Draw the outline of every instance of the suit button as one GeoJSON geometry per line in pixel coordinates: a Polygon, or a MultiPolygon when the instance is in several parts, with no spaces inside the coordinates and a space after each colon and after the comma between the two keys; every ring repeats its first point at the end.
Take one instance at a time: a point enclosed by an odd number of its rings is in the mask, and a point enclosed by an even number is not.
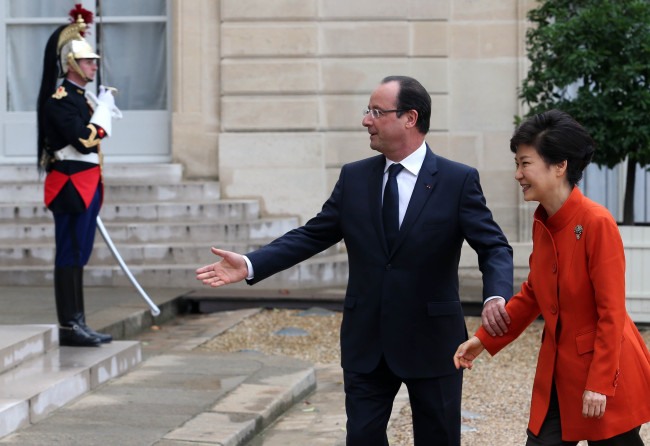
{"type": "Polygon", "coordinates": [[[392,269],[392,265],[391,264],[387,264],[385,267],[386,272],[387,271],[390,271],[392,269]]]}
{"type": "Polygon", "coordinates": [[[553,314],[557,314],[557,307],[554,303],[552,306],[551,304],[551,313],[553,314]]]}
{"type": "Polygon", "coordinates": [[[554,263],[552,266],[552,270],[554,274],[557,272],[557,265],[554,263]]]}

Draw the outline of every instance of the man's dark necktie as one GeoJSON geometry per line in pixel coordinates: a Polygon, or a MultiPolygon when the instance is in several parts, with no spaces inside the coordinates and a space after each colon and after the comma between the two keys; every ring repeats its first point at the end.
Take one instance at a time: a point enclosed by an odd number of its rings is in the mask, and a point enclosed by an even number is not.
{"type": "Polygon", "coordinates": [[[391,249],[399,231],[399,199],[398,186],[396,178],[397,174],[405,167],[400,164],[392,164],[389,168],[389,175],[384,190],[384,194],[382,211],[384,230],[389,249],[391,249]]]}

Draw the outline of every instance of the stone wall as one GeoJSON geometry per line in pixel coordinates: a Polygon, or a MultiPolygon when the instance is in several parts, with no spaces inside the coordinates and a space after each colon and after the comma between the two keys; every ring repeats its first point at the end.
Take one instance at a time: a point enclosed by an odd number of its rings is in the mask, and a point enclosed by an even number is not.
{"type": "Polygon", "coordinates": [[[417,78],[429,90],[433,101],[431,131],[426,140],[436,153],[479,168],[488,204],[510,240],[518,241],[527,228],[520,225],[521,195],[514,179],[514,161],[508,147],[514,115],[521,112],[516,90],[525,73],[524,48],[525,14],[535,0],[220,0],[175,1],[175,107],[173,121],[173,157],[184,164],[187,177],[219,176],[224,198],[259,198],[265,215],[298,215],[303,223],[317,212],[330,193],[342,164],[376,154],[368,148],[368,134],[361,124],[361,113],[372,91],[386,75],[403,74],[417,78]]]}

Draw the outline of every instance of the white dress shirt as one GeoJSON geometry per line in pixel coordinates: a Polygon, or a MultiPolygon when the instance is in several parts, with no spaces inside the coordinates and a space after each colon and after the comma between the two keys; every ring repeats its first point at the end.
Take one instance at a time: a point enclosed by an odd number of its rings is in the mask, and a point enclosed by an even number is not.
{"type": "MultiPolygon", "coordinates": [[[[398,186],[399,200],[399,226],[401,227],[408,205],[414,189],[417,178],[425,157],[427,148],[424,141],[419,148],[399,163],[404,167],[398,174],[396,178],[398,186]]],[[[383,202],[383,192],[388,179],[388,169],[394,162],[386,158],[386,163],[384,169],[384,173],[382,185],[382,204],[383,202]]]]}

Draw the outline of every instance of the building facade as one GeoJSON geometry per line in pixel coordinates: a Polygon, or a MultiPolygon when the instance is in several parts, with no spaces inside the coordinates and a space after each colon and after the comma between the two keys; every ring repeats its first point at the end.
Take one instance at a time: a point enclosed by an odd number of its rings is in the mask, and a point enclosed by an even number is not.
{"type": "MultiPolygon", "coordinates": [[[[373,89],[386,75],[401,74],[416,77],[430,92],[433,102],[431,130],[426,139],[435,153],[478,168],[488,205],[511,242],[529,242],[532,205],[524,203],[514,177],[514,160],[507,144],[514,128],[514,116],[524,112],[516,91],[526,73],[525,40],[526,12],[537,4],[534,0],[253,0],[83,0],[83,6],[95,12],[97,20],[88,38],[102,53],[101,81],[121,90],[117,100],[125,119],[115,124],[114,136],[102,144],[107,163],[181,163],[187,179],[218,178],[223,198],[259,198],[263,215],[297,215],[303,223],[318,211],[333,188],[342,164],[373,155],[361,114],[373,89]]],[[[0,131],[0,164],[34,163],[35,159],[35,101],[40,81],[41,55],[47,38],[76,2],[71,0],[0,0],[0,36],[5,54],[0,60],[0,72],[7,80],[0,90],[0,101],[5,104],[0,131]]],[[[610,187],[602,192],[606,198],[621,196],[617,172],[608,175],[610,187]]],[[[609,204],[616,209],[618,200],[609,204]]]]}

